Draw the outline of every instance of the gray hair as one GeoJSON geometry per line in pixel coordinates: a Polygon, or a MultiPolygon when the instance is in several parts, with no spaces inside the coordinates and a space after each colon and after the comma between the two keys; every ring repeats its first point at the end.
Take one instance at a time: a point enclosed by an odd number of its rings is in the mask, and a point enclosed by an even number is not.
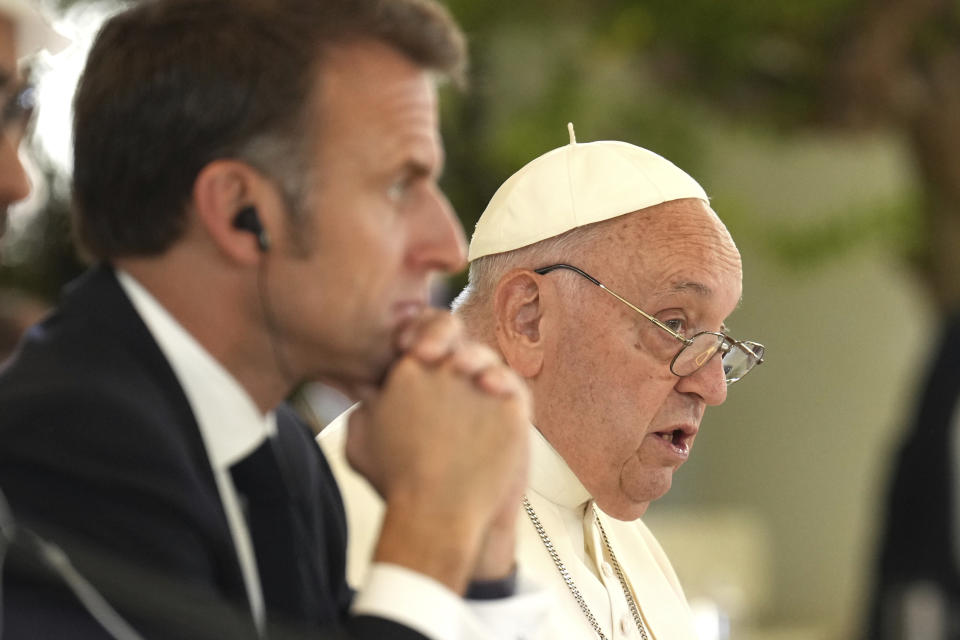
{"type": "Polygon", "coordinates": [[[468,283],[451,304],[454,313],[464,322],[469,336],[491,346],[496,347],[493,295],[502,278],[513,269],[535,269],[559,262],[577,262],[579,257],[605,233],[607,220],[577,228],[528,246],[510,251],[484,256],[471,262],[469,266],[468,283]]]}

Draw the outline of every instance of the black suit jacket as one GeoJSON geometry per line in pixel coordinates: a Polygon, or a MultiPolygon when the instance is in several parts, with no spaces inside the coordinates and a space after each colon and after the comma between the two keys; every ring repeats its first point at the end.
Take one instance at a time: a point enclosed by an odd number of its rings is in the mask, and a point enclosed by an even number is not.
{"type": "MultiPolygon", "coordinates": [[[[58,312],[30,330],[18,351],[0,373],[0,484],[18,521],[64,547],[97,587],[118,595],[116,601],[137,628],[157,637],[170,637],[165,601],[179,597],[237,610],[249,629],[245,588],[228,525],[195,418],[174,373],[108,266],[99,266],[68,287],[58,312]],[[116,576],[125,572],[157,577],[146,585],[118,585],[116,576]],[[125,608],[123,595],[133,591],[141,607],[125,608]],[[119,572],[104,568],[116,564],[119,572]]],[[[335,480],[307,428],[286,408],[278,409],[278,443],[295,493],[290,498],[312,507],[306,526],[311,536],[290,566],[268,568],[289,575],[289,591],[267,602],[269,619],[283,619],[298,628],[333,634],[346,631],[353,637],[422,638],[410,629],[376,618],[352,618],[346,614],[352,595],[344,579],[346,534],[345,515],[335,480]]],[[[79,637],[85,616],[62,591],[27,571],[6,578],[5,638],[59,636],[61,620],[68,624],[66,637],[79,637]]],[[[103,637],[98,626],[90,624],[89,637],[103,637]]]]}
{"type": "Polygon", "coordinates": [[[955,556],[956,540],[960,533],[955,526],[956,478],[960,465],[951,446],[954,415],[960,403],[960,315],[954,314],[944,324],[920,393],[912,420],[895,457],[886,497],[886,512],[881,534],[866,636],[872,640],[901,637],[905,604],[905,588],[920,585],[933,586],[944,599],[946,611],[944,638],[960,639],[960,560],[955,556]]]}

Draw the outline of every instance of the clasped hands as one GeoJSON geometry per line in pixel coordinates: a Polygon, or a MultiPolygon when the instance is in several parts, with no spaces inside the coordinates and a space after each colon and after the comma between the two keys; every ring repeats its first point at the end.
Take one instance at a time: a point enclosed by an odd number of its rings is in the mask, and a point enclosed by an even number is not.
{"type": "Polygon", "coordinates": [[[503,578],[513,570],[515,523],[527,478],[530,399],[523,381],[491,349],[466,338],[461,322],[446,312],[432,308],[399,330],[395,338],[400,355],[379,389],[365,393],[360,408],[351,416],[346,454],[351,465],[368,480],[386,501],[386,512],[373,561],[398,564],[434,578],[461,594],[469,581],[503,578]]]}

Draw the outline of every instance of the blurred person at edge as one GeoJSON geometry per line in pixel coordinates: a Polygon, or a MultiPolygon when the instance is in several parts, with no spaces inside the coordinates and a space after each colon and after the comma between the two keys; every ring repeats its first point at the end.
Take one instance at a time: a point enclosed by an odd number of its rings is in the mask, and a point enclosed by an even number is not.
{"type": "MultiPolygon", "coordinates": [[[[461,77],[466,60],[463,35],[444,7],[429,0],[144,0],[109,19],[96,37],[74,99],[74,235],[96,264],[66,289],[56,312],[30,329],[18,352],[0,371],[0,483],[18,523],[62,547],[98,591],[115,593],[118,612],[147,638],[197,637],[165,630],[177,620],[158,616],[158,598],[197,595],[243,612],[246,632],[218,637],[261,637],[282,621],[313,637],[432,639],[526,638],[536,628],[548,595],[516,578],[515,522],[528,464],[529,393],[492,350],[465,338],[458,320],[426,305],[430,277],[464,267],[464,234],[437,183],[443,164],[436,83],[443,77],[461,77]],[[379,491],[388,505],[369,581],[354,593],[345,580],[346,520],[335,481],[308,427],[282,402],[302,380],[330,382],[364,404],[352,429],[351,461],[379,491]],[[132,574],[155,573],[158,579],[123,589],[98,556],[132,574]]],[[[101,638],[110,636],[59,586],[7,576],[3,585],[5,638],[101,638]]]]}
{"type": "Polygon", "coordinates": [[[955,640],[960,638],[960,472],[960,310],[945,316],[932,351],[907,429],[902,435],[890,468],[882,520],[880,524],[871,598],[863,638],[867,640],[955,640]]]}
{"type": "MultiPolygon", "coordinates": [[[[470,336],[494,348],[527,383],[533,397],[531,476],[517,523],[519,561],[542,583],[552,586],[557,603],[548,624],[558,638],[653,638],[673,640],[696,638],[692,614],[670,562],[641,518],[650,503],[668,491],[673,473],[688,457],[706,408],[724,402],[728,388],[762,360],[763,346],[730,338],[724,323],[741,299],[741,259],[732,238],[695,180],[661,156],[625,142],[607,141],[577,144],[570,124],[570,144],[533,160],[501,185],[478,222],[469,249],[470,281],[453,305],[470,336]]],[[[342,487],[349,520],[375,532],[378,509],[376,496],[343,462],[344,419],[339,419],[318,436],[342,487]]],[[[350,540],[349,575],[358,580],[371,552],[357,535],[350,540]]]]}
{"type": "Polygon", "coordinates": [[[35,107],[34,100],[35,92],[21,73],[20,63],[41,50],[58,51],[66,44],[64,38],[54,31],[30,0],[0,0],[0,110],[0,119],[3,129],[0,139],[0,237],[5,233],[9,206],[27,197],[30,191],[29,180],[19,158],[19,147],[28,129],[35,107]]]}

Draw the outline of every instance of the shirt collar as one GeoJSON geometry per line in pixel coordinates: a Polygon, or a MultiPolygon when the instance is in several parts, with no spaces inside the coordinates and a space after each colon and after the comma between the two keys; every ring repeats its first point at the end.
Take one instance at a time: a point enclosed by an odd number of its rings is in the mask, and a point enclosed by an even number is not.
{"type": "Polygon", "coordinates": [[[132,276],[121,270],[116,270],[117,278],[131,302],[153,336],[177,377],[193,410],[210,459],[214,467],[224,470],[250,453],[276,432],[275,415],[272,411],[263,416],[249,395],[236,379],[132,276]]]}
{"type": "Polygon", "coordinates": [[[538,493],[552,502],[572,509],[583,506],[592,497],[561,456],[535,426],[531,425],[531,453],[530,486],[538,493]]]}

